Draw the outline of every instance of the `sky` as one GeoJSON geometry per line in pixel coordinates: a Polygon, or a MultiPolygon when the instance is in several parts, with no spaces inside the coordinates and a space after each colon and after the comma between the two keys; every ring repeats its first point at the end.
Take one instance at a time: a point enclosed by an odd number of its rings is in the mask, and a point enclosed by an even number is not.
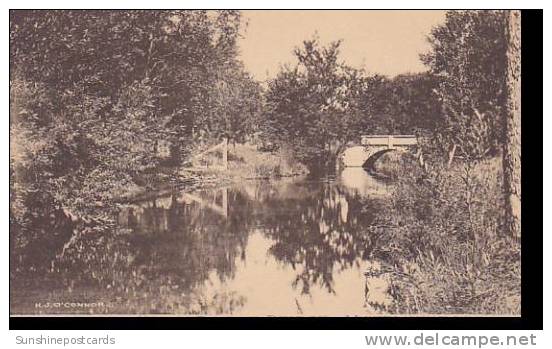
{"type": "Polygon", "coordinates": [[[419,54],[430,50],[426,38],[433,26],[444,22],[445,11],[334,11],[307,11],[245,10],[243,14],[248,24],[244,31],[244,37],[240,41],[240,55],[246,67],[259,82],[276,76],[282,63],[296,63],[292,53],[294,47],[301,45],[302,41],[312,37],[316,32],[323,44],[343,38],[341,49],[341,59],[353,67],[364,68],[367,72],[393,76],[403,73],[426,71],[419,59],[419,54]]]}

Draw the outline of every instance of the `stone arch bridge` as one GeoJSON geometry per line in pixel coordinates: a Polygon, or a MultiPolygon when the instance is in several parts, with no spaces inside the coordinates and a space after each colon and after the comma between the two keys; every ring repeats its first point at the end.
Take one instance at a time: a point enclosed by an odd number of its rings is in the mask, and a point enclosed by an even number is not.
{"type": "Polygon", "coordinates": [[[342,164],[346,167],[360,167],[369,168],[384,154],[391,151],[405,151],[417,145],[417,138],[413,135],[365,135],[360,137],[360,144],[353,144],[342,153],[340,157],[342,164]]]}

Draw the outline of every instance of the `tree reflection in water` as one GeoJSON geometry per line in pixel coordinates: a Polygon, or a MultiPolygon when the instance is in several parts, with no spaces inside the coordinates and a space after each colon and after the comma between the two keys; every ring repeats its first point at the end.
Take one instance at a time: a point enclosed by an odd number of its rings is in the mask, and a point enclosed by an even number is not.
{"type": "Polygon", "coordinates": [[[269,251],[278,261],[291,265],[298,273],[293,283],[293,287],[299,288],[302,294],[309,294],[312,284],[323,286],[329,293],[334,293],[333,276],[336,271],[341,271],[359,263],[363,259],[368,259],[371,243],[370,238],[363,229],[374,219],[371,213],[360,214],[364,206],[359,197],[353,197],[344,189],[334,184],[323,184],[315,183],[307,186],[308,194],[300,198],[293,198],[273,197],[265,202],[265,209],[272,210],[275,214],[266,216],[265,220],[261,223],[264,227],[264,232],[276,242],[270,247],[269,251]],[[282,210],[278,207],[293,207],[293,210],[282,210]]]}
{"type": "MultiPolygon", "coordinates": [[[[235,261],[245,258],[244,252],[248,237],[248,226],[250,222],[246,216],[229,208],[228,219],[219,213],[203,207],[200,203],[182,200],[181,195],[172,196],[145,203],[137,207],[131,207],[121,212],[120,221],[133,231],[128,238],[134,252],[132,278],[139,281],[135,288],[158,302],[152,311],[175,313],[231,313],[244,302],[244,298],[232,293],[217,293],[206,299],[202,293],[202,285],[215,273],[221,283],[234,276],[236,271],[235,261]],[[187,304],[178,304],[183,299],[187,300],[187,304]],[[156,294],[158,288],[166,294],[156,294]],[[175,304],[166,301],[174,299],[175,304]]],[[[119,284],[124,285],[127,281],[122,277],[119,284]]],[[[240,200],[235,194],[232,200],[240,200]]]]}
{"type": "MultiPolygon", "coordinates": [[[[365,229],[374,219],[377,202],[373,206],[358,193],[336,183],[289,180],[272,182],[248,182],[223,190],[225,195],[213,195],[213,191],[174,194],[124,206],[119,210],[116,222],[103,221],[79,225],[78,239],[54,259],[53,267],[43,276],[58,280],[55,287],[42,289],[37,293],[28,294],[18,293],[12,311],[32,313],[45,311],[20,305],[62,298],[67,301],[90,302],[104,301],[109,307],[92,309],[59,309],[63,313],[70,312],[200,314],[231,314],[239,311],[248,300],[242,289],[233,290],[228,286],[246,264],[246,250],[251,234],[260,232],[267,243],[261,247],[281,265],[288,267],[295,274],[289,286],[301,295],[310,295],[313,287],[335,295],[335,274],[353,267],[360,268],[359,263],[369,258],[372,242],[365,229]]],[[[274,266],[266,264],[266,273],[271,273],[274,266]]],[[[359,289],[358,293],[361,298],[363,290],[359,289]]]]}

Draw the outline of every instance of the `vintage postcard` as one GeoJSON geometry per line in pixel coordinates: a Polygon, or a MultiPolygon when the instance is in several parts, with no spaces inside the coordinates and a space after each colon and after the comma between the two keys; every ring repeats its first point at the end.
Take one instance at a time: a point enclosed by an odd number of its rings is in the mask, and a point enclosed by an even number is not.
{"type": "Polygon", "coordinates": [[[236,10],[10,10],[10,315],[315,317],[446,316],[521,316],[521,18],[520,11],[236,10]]]}

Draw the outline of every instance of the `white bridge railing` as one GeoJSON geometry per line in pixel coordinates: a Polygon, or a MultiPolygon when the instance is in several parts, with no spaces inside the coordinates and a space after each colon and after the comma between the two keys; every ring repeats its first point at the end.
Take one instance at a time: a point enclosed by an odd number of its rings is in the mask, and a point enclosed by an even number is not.
{"type": "Polygon", "coordinates": [[[408,146],[417,145],[417,139],[415,135],[362,135],[361,138],[361,145],[382,146],[386,146],[390,148],[397,146],[408,146]]]}

